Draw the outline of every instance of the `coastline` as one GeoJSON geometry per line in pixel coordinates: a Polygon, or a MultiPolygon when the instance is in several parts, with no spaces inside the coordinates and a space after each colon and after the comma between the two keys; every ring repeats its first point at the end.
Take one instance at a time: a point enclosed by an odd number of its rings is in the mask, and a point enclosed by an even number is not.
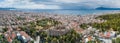
{"type": "Polygon", "coordinates": [[[120,11],[120,10],[42,10],[44,11],[40,10],[29,10],[31,11],[27,10],[23,11],[25,10],[0,10],[0,12],[3,11],[7,12],[5,11],[10,12],[20,12],[24,13],[22,12],[27,13],[43,13],[55,15],[55,14],[60,15],[78,15],[82,16],[89,15],[96,15],[109,14],[119,13],[120,11]]]}

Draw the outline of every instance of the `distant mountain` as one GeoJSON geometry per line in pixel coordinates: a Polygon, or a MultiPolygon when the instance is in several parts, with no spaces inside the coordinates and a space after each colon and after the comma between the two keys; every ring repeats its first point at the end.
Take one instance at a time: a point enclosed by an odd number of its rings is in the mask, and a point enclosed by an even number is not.
{"type": "Polygon", "coordinates": [[[103,7],[99,7],[95,9],[100,10],[120,10],[120,8],[111,8],[103,7]]]}
{"type": "Polygon", "coordinates": [[[95,9],[100,10],[120,10],[120,8],[111,8],[103,7],[99,7],[95,9]]]}
{"type": "Polygon", "coordinates": [[[0,8],[0,10],[13,10],[17,8],[15,8],[0,8]]]}

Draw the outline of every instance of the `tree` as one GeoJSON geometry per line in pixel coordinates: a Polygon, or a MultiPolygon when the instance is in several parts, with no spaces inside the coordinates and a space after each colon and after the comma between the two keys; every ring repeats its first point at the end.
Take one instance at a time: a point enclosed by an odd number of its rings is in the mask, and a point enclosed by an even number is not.
{"type": "Polygon", "coordinates": [[[11,42],[14,43],[21,43],[19,40],[15,39],[11,42]]]}
{"type": "Polygon", "coordinates": [[[52,38],[54,39],[50,42],[53,43],[58,43],[58,40],[56,38],[52,38]]]}
{"type": "Polygon", "coordinates": [[[115,38],[117,39],[112,40],[112,43],[120,43],[120,38],[115,38]]]}
{"type": "Polygon", "coordinates": [[[8,42],[4,36],[2,35],[0,35],[0,43],[8,43],[8,42]]]}

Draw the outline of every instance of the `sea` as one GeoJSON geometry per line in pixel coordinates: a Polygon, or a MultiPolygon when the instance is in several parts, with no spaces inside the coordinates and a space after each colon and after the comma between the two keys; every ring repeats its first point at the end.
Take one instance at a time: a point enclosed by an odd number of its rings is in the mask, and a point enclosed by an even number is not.
{"type": "Polygon", "coordinates": [[[120,10],[92,10],[94,9],[88,10],[83,10],[71,9],[73,10],[69,9],[39,9],[35,10],[23,9],[11,10],[13,9],[9,10],[12,11],[18,11],[27,12],[31,12],[44,13],[42,12],[52,14],[57,14],[70,15],[90,15],[95,14],[93,15],[100,14],[113,13],[115,13],[118,12],[116,13],[120,12],[120,10]]]}

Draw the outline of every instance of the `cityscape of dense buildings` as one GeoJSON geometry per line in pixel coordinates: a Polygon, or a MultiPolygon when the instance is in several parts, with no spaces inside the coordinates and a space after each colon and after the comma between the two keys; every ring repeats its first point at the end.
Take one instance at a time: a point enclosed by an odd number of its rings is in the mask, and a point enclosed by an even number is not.
{"type": "Polygon", "coordinates": [[[112,16],[110,16],[109,15],[104,17],[104,14],[103,16],[101,15],[83,15],[85,16],[77,15],[65,15],[55,14],[51,14],[43,12],[43,13],[27,12],[11,11],[0,11],[0,43],[120,43],[120,36],[119,32],[120,33],[119,29],[120,29],[118,26],[115,27],[114,25],[119,25],[120,23],[120,16],[119,12],[118,14],[113,14],[113,15],[111,14],[112,16]],[[112,15],[113,16],[115,17],[114,18],[115,19],[113,19],[112,15]],[[106,23],[107,24],[102,24],[102,23],[106,23]],[[112,20],[114,22],[111,22],[112,20]],[[118,15],[116,16],[115,16],[114,15],[118,15]],[[101,18],[98,17],[103,17],[101,18]],[[109,20],[107,20],[108,18],[109,20]],[[109,22],[107,21],[111,21],[109,22]],[[109,24],[110,23],[112,24],[109,24]],[[117,23],[119,24],[116,24],[117,23]],[[106,26],[103,26],[104,25],[106,26]]]}

